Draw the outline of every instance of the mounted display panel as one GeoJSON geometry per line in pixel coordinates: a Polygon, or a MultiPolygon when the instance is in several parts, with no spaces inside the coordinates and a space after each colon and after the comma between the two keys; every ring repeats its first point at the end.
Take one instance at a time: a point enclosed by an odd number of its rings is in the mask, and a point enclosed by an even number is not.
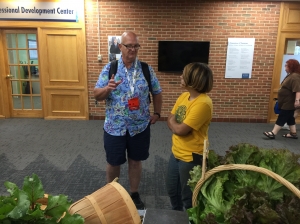
{"type": "Polygon", "coordinates": [[[158,46],[158,71],[163,72],[182,73],[184,67],[188,64],[192,62],[200,62],[208,64],[209,58],[209,54],[210,42],[206,41],[159,41],[158,46]]]}

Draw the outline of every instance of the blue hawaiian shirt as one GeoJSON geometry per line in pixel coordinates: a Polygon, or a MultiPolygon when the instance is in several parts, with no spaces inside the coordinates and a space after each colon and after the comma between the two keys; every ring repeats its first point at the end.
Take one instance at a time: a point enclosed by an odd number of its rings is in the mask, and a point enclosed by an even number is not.
{"type": "MultiPolygon", "coordinates": [[[[118,136],[125,136],[127,129],[131,137],[145,130],[150,122],[149,99],[149,89],[148,84],[142,72],[141,62],[137,61],[136,71],[136,75],[133,95],[131,92],[129,81],[132,83],[134,70],[135,70],[135,63],[127,70],[128,78],[126,75],[126,68],[122,59],[118,60],[118,68],[117,73],[115,76],[115,81],[123,80],[122,81],[115,90],[110,93],[106,100],[106,113],[104,125],[104,130],[111,135],[118,136]],[[138,97],[140,104],[139,109],[135,110],[130,110],[128,106],[128,100],[134,97],[138,97]]],[[[108,85],[108,79],[110,67],[110,63],[108,63],[103,69],[100,74],[97,82],[94,88],[103,88],[108,85]]],[[[153,68],[149,66],[153,95],[163,92],[161,88],[153,68]]]]}

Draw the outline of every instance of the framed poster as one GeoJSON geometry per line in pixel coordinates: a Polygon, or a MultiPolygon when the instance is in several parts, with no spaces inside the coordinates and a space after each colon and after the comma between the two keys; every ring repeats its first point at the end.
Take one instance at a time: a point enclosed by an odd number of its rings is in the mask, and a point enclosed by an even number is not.
{"type": "Polygon", "coordinates": [[[120,59],[121,53],[121,52],[118,45],[121,43],[121,36],[108,36],[108,55],[109,61],[118,60],[120,59]]]}

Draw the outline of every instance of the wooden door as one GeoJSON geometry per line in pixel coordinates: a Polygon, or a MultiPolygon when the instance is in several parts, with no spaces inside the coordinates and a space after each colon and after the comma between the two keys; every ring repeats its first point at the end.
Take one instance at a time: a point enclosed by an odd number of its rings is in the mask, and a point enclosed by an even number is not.
{"type": "MultiPolygon", "coordinates": [[[[277,47],[277,57],[276,55],[274,70],[277,74],[273,79],[271,101],[274,108],[275,101],[273,100],[272,99],[277,98],[278,93],[280,86],[280,84],[286,75],[286,74],[283,70],[285,64],[288,59],[295,59],[299,61],[300,61],[300,33],[285,33],[281,35],[281,39],[277,47]]],[[[277,116],[271,109],[271,113],[269,113],[270,120],[271,122],[275,122],[277,118],[277,116]]]]}
{"type": "MultiPolygon", "coordinates": [[[[283,68],[287,59],[295,59],[300,61],[300,4],[292,3],[281,3],[281,8],[279,24],[277,43],[274,64],[273,77],[269,105],[268,122],[276,122],[277,116],[273,110],[275,102],[273,99],[277,97],[281,82],[286,75],[283,68]]],[[[300,122],[300,116],[297,117],[297,123],[300,122]]]]}
{"type": "Polygon", "coordinates": [[[6,90],[6,76],[4,59],[4,55],[3,42],[3,38],[1,32],[0,30],[0,119],[4,119],[6,117],[6,113],[7,113],[4,107],[6,106],[3,106],[8,104],[8,103],[6,99],[8,98],[5,96],[7,91],[6,90]]]}
{"type": "Polygon", "coordinates": [[[44,100],[43,99],[44,117],[46,119],[88,119],[88,101],[87,80],[85,50],[84,34],[81,29],[40,29],[38,39],[40,46],[39,50],[40,54],[40,70],[43,75],[42,80],[44,100]]]}
{"type": "Polygon", "coordinates": [[[2,110],[6,117],[43,117],[42,102],[39,71],[39,63],[37,38],[37,34],[36,30],[0,30],[1,47],[0,49],[2,56],[3,67],[1,71],[2,89],[3,96],[1,105],[5,107],[2,110]]]}

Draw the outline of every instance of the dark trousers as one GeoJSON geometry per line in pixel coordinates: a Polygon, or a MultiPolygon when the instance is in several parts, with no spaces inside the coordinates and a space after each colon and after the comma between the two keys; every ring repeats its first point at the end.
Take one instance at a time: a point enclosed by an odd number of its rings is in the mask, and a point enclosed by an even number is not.
{"type": "Polygon", "coordinates": [[[169,160],[168,169],[168,171],[166,179],[167,183],[166,183],[168,195],[169,195],[171,204],[173,210],[178,210],[182,211],[184,206],[185,209],[188,209],[192,207],[192,192],[190,188],[187,184],[188,179],[190,179],[190,176],[189,171],[193,169],[193,167],[197,165],[193,162],[186,162],[176,159],[172,153],[169,160]]]}

